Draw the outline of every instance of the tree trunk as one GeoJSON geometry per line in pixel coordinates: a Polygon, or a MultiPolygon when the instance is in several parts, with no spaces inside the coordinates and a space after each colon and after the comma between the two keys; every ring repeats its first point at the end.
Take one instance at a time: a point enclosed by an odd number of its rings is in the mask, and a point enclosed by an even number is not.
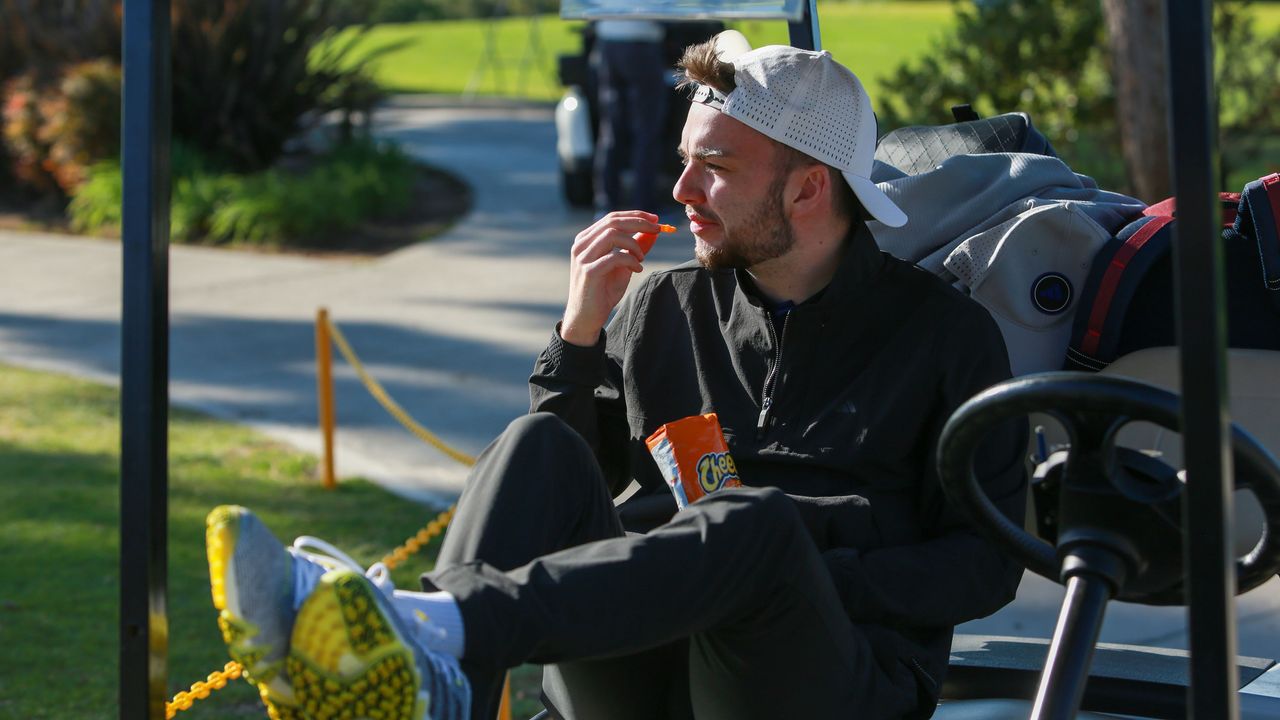
{"type": "Polygon", "coordinates": [[[1166,84],[1167,44],[1164,0],[1103,0],[1116,100],[1117,124],[1127,173],[1133,192],[1144,201],[1155,202],[1171,195],[1170,157],[1168,123],[1168,88],[1166,84]]]}

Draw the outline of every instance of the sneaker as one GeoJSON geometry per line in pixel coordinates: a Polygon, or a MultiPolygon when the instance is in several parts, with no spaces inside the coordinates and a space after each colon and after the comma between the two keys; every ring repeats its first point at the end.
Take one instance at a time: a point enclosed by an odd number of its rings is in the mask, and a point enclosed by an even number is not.
{"type": "Polygon", "coordinates": [[[218,623],[231,658],[243,667],[245,677],[257,688],[272,720],[302,720],[293,689],[283,668],[296,609],[294,603],[295,587],[309,575],[312,587],[326,569],[291,554],[249,509],[237,506],[219,506],[208,515],[206,523],[206,544],[213,604],[219,612],[218,623]]]}
{"type": "Polygon", "coordinates": [[[393,604],[390,585],[378,586],[373,579],[348,569],[327,572],[299,610],[294,627],[287,665],[301,706],[312,720],[327,720],[349,717],[375,717],[399,720],[470,720],[470,684],[453,656],[430,649],[429,642],[440,630],[423,616],[403,615],[393,604]]]}
{"type": "MultiPolygon", "coordinates": [[[[361,569],[355,561],[331,545],[307,536],[300,537],[287,549],[249,509],[237,506],[218,506],[208,515],[206,523],[206,544],[213,604],[219,612],[218,623],[231,658],[243,667],[245,676],[258,690],[271,720],[304,720],[285,664],[297,611],[327,571],[337,568],[361,569]]],[[[368,571],[373,583],[390,587],[388,570],[379,562],[368,571]]]]}

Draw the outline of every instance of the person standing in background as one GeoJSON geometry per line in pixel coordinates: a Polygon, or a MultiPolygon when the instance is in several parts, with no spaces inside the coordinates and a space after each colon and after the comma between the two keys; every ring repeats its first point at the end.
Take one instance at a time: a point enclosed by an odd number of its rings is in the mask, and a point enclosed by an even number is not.
{"type": "Polygon", "coordinates": [[[668,70],[663,55],[664,28],[659,22],[646,20],[602,20],[595,24],[596,46],[592,58],[597,77],[600,110],[598,144],[594,160],[595,212],[599,215],[624,208],[637,208],[653,211],[656,207],[656,178],[660,138],[667,107],[668,92],[665,74],[668,70]],[[623,175],[629,168],[631,172],[630,195],[624,195],[623,175]],[[623,139],[629,139],[629,147],[623,145],[623,139]]]}

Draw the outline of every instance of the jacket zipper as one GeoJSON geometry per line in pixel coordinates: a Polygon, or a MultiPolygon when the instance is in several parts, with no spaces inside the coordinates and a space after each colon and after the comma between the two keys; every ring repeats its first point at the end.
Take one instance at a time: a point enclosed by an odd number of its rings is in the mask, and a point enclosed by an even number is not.
{"type": "Polygon", "coordinates": [[[932,692],[937,692],[937,683],[930,673],[925,670],[920,663],[917,658],[911,656],[910,660],[911,664],[918,673],[930,683],[932,692]]]}
{"type": "Polygon", "coordinates": [[[772,319],[768,319],[768,331],[774,343],[774,362],[766,377],[762,395],[761,408],[757,424],[757,440],[762,439],[767,429],[771,414],[773,401],[772,396],[782,356],[782,343],[789,320],[792,311],[788,310],[783,319],[781,337],[775,332],[772,319]]]}

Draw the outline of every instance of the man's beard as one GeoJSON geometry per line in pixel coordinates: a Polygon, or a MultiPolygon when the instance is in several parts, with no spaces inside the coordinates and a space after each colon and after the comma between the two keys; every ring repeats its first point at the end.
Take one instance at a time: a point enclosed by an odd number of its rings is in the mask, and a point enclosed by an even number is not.
{"type": "Polygon", "coordinates": [[[793,247],[795,240],[793,229],[783,214],[783,193],[787,178],[785,174],[780,174],[769,187],[765,199],[749,217],[735,225],[737,229],[735,234],[731,234],[727,225],[721,224],[723,235],[721,247],[712,247],[702,241],[695,245],[695,256],[703,267],[710,270],[729,269],[747,269],[785,254],[793,247]]]}

